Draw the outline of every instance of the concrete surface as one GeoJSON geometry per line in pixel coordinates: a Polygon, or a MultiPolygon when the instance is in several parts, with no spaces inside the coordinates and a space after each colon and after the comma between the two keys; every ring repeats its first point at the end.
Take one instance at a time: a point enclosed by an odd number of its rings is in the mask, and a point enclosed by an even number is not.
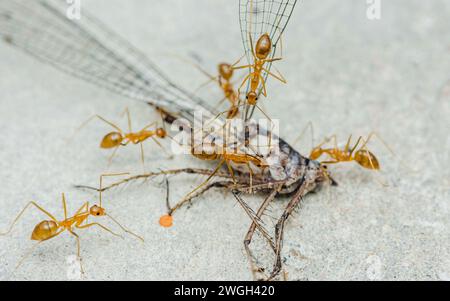
{"type": "MultiPolygon", "coordinates": [[[[450,3],[445,0],[382,0],[382,19],[370,21],[366,16],[366,0],[300,1],[284,38],[284,61],[277,65],[289,82],[286,86],[272,81],[269,85],[269,98],[264,104],[271,117],[280,119],[282,136],[292,142],[309,121],[313,121],[316,141],[334,133],[344,142],[349,134],[364,135],[375,130],[394,148],[400,159],[394,158],[376,139],[370,145],[381,161],[382,171],[378,174],[365,170],[354,164],[342,164],[331,169],[340,186],[320,191],[307,197],[297,214],[292,217],[286,229],[283,255],[288,280],[450,280],[450,154],[449,123],[450,105],[450,3]],[[389,187],[383,187],[378,181],[388,181],[389,187]],[[416,171],[402,167],[401,161],[416,171]]],[[[65,141],[85,119],[96,112],[125,126],[125,120],[119,115],[127,105],[130,109],[137,127],[158,116],[146,107],[62,74],[2,43],[0,49],[0,125],[2,140],[0,147],[0,229],[5,229],[28,200],[35,200],[58,216],[63,216],[59,193],[66,192],[70,212],[74,212],[85,200],[96,201],[96,194],[74,189],[73,184],[97,185],[98,175],[105,171],[109,153],[97,148],[101,138],[110,128],[94,121],[69,142],[65,141]]],[[[176,214],[174,227],[165,230],[158,225],[158,217],[165,212],[165,189],[154,182],[146,185],[133,184],[105,195],[105,205],[110,213],[131,229],[145,237],[144,245],[129,237],[122,240],[96,229],[79,231],[87,279],[98,280],[176,280],[226,280],[251,279],[242,242],[250,221],[231,195],[218,191],[211,192],[176,214]]],[[[206,79],[202,75],[173,57],[179,55],[194,60],[213,73],[218,62],[235,60],[242,54],[236,0],[190,0],[144,1],[94,0],[81,3],[88,9],[150,56],[178,83],[193,90],[206,79]]],[[[14,267],[32,243],[29,238],[34,226],[44,217],[31,209],[10,236],[0,237],[0,279],[64,280],[73,278],[74,239],[66,234],[43,244],[14,272],[14,267]]],[[[169,160],[152,142],[145,145],[148,170],[185,166],[204,166],[198,160],[182,157],[169,160]]],[[[110,171],[141,171],[138,147],[131,147],[120,151],[110,171]]],[[[180,177],[172,180],[172,202],[181,197],[199,182],[200,178],[180,177]]],[[[272,258],[267,246],[258,238],[254,245],[258,258],[268,264],[272,258]]],[[[220,99],[220,92],[212,85],[200,93],[213,102],[220,99]]],[[[278,216],[289,199],[283,198],[273,205],[271,215],[278,216]]],[[[310,149],[310,138],[306,138],[297,147],[305,153],[310,149]]],[[[254,208],[262,200],[262,196],[245,197],[254,208]]]]}

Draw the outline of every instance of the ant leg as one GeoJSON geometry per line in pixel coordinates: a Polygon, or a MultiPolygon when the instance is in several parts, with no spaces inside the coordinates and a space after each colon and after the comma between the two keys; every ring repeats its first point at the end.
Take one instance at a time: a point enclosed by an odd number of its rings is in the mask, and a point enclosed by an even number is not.
{"type": "Polygon", "coordinates": [[[123,236],[120,235],[114,232],[105,226],[101,225],[103,224],[95,223],[88,223],[90,224],[80,225],[76,224],[75,227],[79,229],[85,229],[89,228],[93,226],[97,226],[106,231],[110,233],[115,236],[119,237],[123,239],[123,236]]]}
{"type": "Polygon", "coordinates": [[[223,159],[221,161],[215,169],[208,177],[207,179],[196,188],[183,198],[183,199],[187,199],[188,198],[195,192],[209,182],[220,169],[226,161],[227,160],[223,159]]]}
{"type": "Polygon", "coordinates": [[[79,131],[94,119],[97,118],[111,126],[117,130],[118,130],[118,132],[122,133],[122,132],[119,127],[99,115],[95,115],[93,116],[92,116],[82,123],[74,132],[66,141],[66,143],[69,143],[76,135],[79,131]]]}
{"type": "Polygon", "coordinates": [[[238,92],[240,95],[240,91],[242,88],[247,82],[248,80],[249,82],[250,77],[254,75],[254,73],[249,73],[244,79],[238,89],[238,92]]]}
{"type": "Polygon", "coordinates": [[[115,147],[112,153],[108,159],[108,162],[107,167],[109,167],[112,163],[112,161],[117,152],[120,147],[120,145],[116,147],[115,147]]]}
{"type": "Polygon", "coordinates": [[[135,237],[143,242],[144,242],[144,239],[140,236],[134,233],[123,226],[114,218],[111,215],[107,214],[105,215],[108,217],[116,224],[125,232],[135,237]]]}
{"type": "MultiPolygon", "coordinates": [[[[350,149],[350,145],[352,137],[352,135],[350,135],[344,148],[344,152],[347,153],[350,149]]],[[[361,141],[361,138],[363,137],[359,137],[359,138],[355,144],[351,151],[351,155],[355,149],[356,149],[358,145],[361,141]]],[[[335,139],[335,144],[336,150],[337,148],[336,137],[335,139]]]]}
{"type": "Polygon", "coordinates": [[[239,58],[236,62],[231,65],[231,66],[234,70],[234,66],[235,66],[240,63],[240,61],[247,55],[245,54],[239,58]]]}
{"type": "Polygon", "coordinates": [[[198,64],[194,62],[193,61],[178,55],[174,55],[176,58],[184,62],[193,66],[194,67],[208,78],[210,78],[206,82],[201,84],[200,86],[195,89],[193,93],[195,94],[202,88],[206,86],[210,83],[213,82],[217,82],[219,81],[218,76],[214,76],[209,73],[205,70],[198,64]]]}
{"type": "Polygon", "coordinates": [[[263,87],[263,94],[266,98],[267,96],[267,92],[266,85],[264,77],[260,74],[257,76],[260,78],[262,87],[263,87]]]}
{"type": "Polygon", "coordinates": [[[82,262],[81,251],[80,240],[79,235],[72,231],[73,230],[68,229],[69,233],[75,237],[77,242],[77,256],[80,263],[80,267],[81,271],[82,274],[86,274],[85,273],[82,262]]]}
{"type": "Polygon", "coordinates": [[[156,110],[160,116],[161,120],[161,123],[164,130],[165,131],[167,132],[165,123],[163,113],[164,112],[160,110],[156,110]]]}
{"type": "MultiPolygon", "coordinates": [[[[15,269],[15,271],[19,269],[19,268],[23,263],[34,251],[39,245],[48,240],[47,238],[47,240],[43,240],[38,242],[29,249],[23,256],[19,261],[16,266],[15,269]]],[[[53,236],[53,237],[60,234],[60,233],[65,230],[61,230],[61,231],[53,236]]]]}
{"type": "Polygon", "coordinates": [[[120,133],[124,133],[122,131],[118,126],[101,116],[96,114],[97,115],[92,116],[87,120],[78,128],[77,128],[76,132],[78,132],[78,131],[85,126],[94,119],[97,118],[109,125],[115,129],[120,133]]]}
{"type": "MultiPolygon", "coordinates": [[[[254,105],[258,108],[258,109],[270,122],[272,126],[271,130],[273,130],[274,124],[272,120],[262,108],[257,104],[254,105]]],[[[270,135],[269,138],[271,141],[271,136],[273,135],[270,135]]],[[[270,141],[269,144],[270,146],[270,141]]]]}
{"type": "MultiPolygon", "coordinates": [[[[278,75],[276,75],[271,72],[267,69],[266,68],[262,68],[265,72],[276,79],[285,84],[287,83],[287,81],[281,74],[277,69],[278,75]]],[[[274,68],[276,69],[275,66],[274,68]]]]}
{"type": "Polygon", "coordinates": [[[303,136],[309,128],[310,131],[311,139],[311,149],[315,148],[314,147],[315,142],[314,141],[314,129],[313,124],[310,120],[301,132],[299,136],[295,139],[292,145],[294,146],[302,140],[303,136]]]}
{"type": "MultiPolygon", "coordinates": [[[[102,200],[103,182],[103,178],[108,177],[113,177],[125,175],[129,175],[129,173],[127,172],[123,173],[118,173],[104,174],[100,175],[99,180],[99,205],[102,209],[102,200]]],[[[89,207],[88,204],[88,203],[86,203],[87,205],[85,206],[89,207]]],[[[78,211],[77,213],[79,213],[78,211]]]]}
{"type": "Polygon", "coordinates": [[[323,161],[319,163],[322,165],[333,164],[337,164],[341,162],[339,161],[323,161]]]}
{"type": "MultiPolygon", "coordinates": [[[[194,132],[194,136],[200,131],[201,131],[206,127],[207,127],[214,122],[221,116],[226,114],[230,112],[230,110],[226,110],[219,113],[215,116],[209,120],[205,121],[204,125],[203,127],[199,129],[194,132]]],[[[234,109],[238,109],[245,106],[245,104],[240,104],[236,106],[234,106],[234,109]]],[[[226,124],[225,122],[224,127],[226,124]]]]}
{"type": "Polygon", "coordinates": [[[274,63],[272,62],[283,60],[281,59],[283,58],[279,57],[277,58],[267,59],[263,61],[266,63],[274,63]]]}
{"type": "Polygon", "coordinates": [[[156,124],[157,126],[157,122],[153,122],[141,129],[141,131],[144,131],[151,127],[155,126],[156,124]]]}
{"type": "Polygon", "coordinates": [[[251,64],[247,64],[249,65],[244,65],[236,67],[233,67],[234,70],[243,69],[251,68],[255,66],[251,64]]]}
{"type": "Polygon", "coordinates": [[[140,144],[141,162],[143,167],[144,173],[145,171],[145,162],[144,153],[143,144],[142,142],[138,143],[140,144]]]}
{"type": "Polygon", "coordinates": [[[222,98],[214,108],[215,109],[217,110],[227,99],[226,95],[225,97],[222,98]]]}
{"type": "Polygon", "coordinates": [[[47,211],[41,207],[36,203],[33,200],[26,205],[16,217],[6,232],[2,233],[0,233],[0,236],[2,236],[6,235],[10,233],[17,222],[24,213],[29,206],[31,205],[35,206],[35,207],[46,215],[53,221],[57,223],[58,223],[57,219],[51,214],[47,211]]]}
{"type": "Polygon", "coordinates": [[[127,116],[127,118],[128,130],[130,134],[132,131],[132,127],[131,118],[130,114],[129,109],[127,106],[122,114],[122,117],[125,113],[127,116]]]}
{"type": "Polygon", "coordinates": [[[416,172],[418,171],[412,168],[401,160],[398,156],[393,150],[379,134],[375,132],[371,132],[363,145],[365,147],[366,145],[372,138],[373,137],[377,138],[392,155],[398,159],[402,165],[403,166],[412,172],[416,172]]]}
{"type": "MultiPolygon", "coordinates": [[[[359,137],[358,141],[362,140],[363,142],[363,144],[360,149],[366,152],[369,163],[373,171],[377,169],[375,166],[375,165],[372,160],[372,156],[369,151],[366,145],[367,145],[367,143],[370,139],[371,137],[370,134],[368,140],[363,139],[365,138],[359,137]]],[[[386,187],[389,186],[388,183],[383,181],[377,177],[375,177],[376,181],[380,183],[379,184],[386,187]]],[[[356,144],[354,148],[353,150],[357,149],[356,148],[356,144]]]]}
{"type": "MultiPolygon", "coordinates": [[[[334,148],[336,150],[340,149],[338,147],[337,139],[337,135],[335,134],[331,136],[328,139],[328,141],[333,140],[334,148]]],[[[351,137],[350,135],[349,140],[350,142],[351,137]]]]}
{"type": "Polygon", "coordinates": [[[170,157],[168,158],[173,157],[166,149],[157,139],[152,136],[151,138],[164,152],[165,153],[170,157]]]}
{"type": "Polygon", "coordinates": [[[44,239],[44,241],[40,241],[38,242],[34,245],[24,254],[22,258],[17,264],[15,268],[16,271],[21,265],[22,265],[26,258],[28,258],[39,245],[45,241],[44,239]]]}
{"type": "Polygon", "coordinates": [[[86,213],[87,211],[88,213],[89,207],[89,202],[85,202],[77,211],[75,214],[75,216],[79,215],[83,210],[84,208],[86,213]]]}
{"type": "Polygon", "coordinates": [[[66,202],[65,195],[66,194],[62,193],[62,202],[64,214],[64,220],[68,219],[67,218],[67,207],[66,202]]]}
{"type": "Polygon", "coordinates": [[[337,138],[335,134],[331,136],[324,139],[320,144],[316,146],[316,148],[320,148],[326,144],[330,142],[330,140],[333,140],[334,142],[334,149],[338,149],[337,142],[337,138]]]}
{"type": "Polygon", "coordinates": [[[234,184],[238,183],[237,182],[236,179],[234,175],[234,172],[232,168],[227,160],[225,160],[225,165],[226,163],[229,172],[232,177],[234,184]]]}

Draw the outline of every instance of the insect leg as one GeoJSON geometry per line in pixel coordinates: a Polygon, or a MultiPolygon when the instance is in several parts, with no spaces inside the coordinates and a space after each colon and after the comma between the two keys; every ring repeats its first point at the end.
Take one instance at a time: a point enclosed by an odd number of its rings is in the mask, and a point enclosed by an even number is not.
{"type": "Polygon", "coordinates": [[[143,144],[142,142],[138,143],[140,144],[141,162],[143,167],[144,173],[145,171],[145,164],[144,151],[143,144]]]}
{"type": "Polygon", "coordinates": [[[127,116],[128,130],[130,134],[132,131],[131,117],[130,114],[129,109],[130,108],[126,107],[123,113],[124,114],[128,115],[127,116]]]}
{"type": "Polygon", "coordinates": [[[314,129],[313,124],[310,120],[305,127],[301,132],[299,136],[296,138],[292,144],[294,146],[302,140],[304,134],[305,134],[308,129],[310,130],[311,138],[311,149],[315,148],[314,147],[314,129]]]}
{"type": "Polygon", "coordinates": [[[85,273],[82,262],[81,251],[80,240],[79,235],[72,231],[73,230],[68,229],[69,233],[75,237],[77,242],[77,256],[80,263],[80,269],[82,274],[84,274],[85,273]]]}
{"type": "Polygon", "coordinates": [[[286,207],[283,213],[279,219],[275,227],[275,248],[276,258],[273,269],[270,276],[268,280],[270,280],[274,278],[278,275],[281,270],[282,266],[281,256],[282,244],[284,232],[285,223],[293,211],[297,206],[302,199],[303,196],[308,183],[304,182],[299,188],[291,200],[286,207]]]}
{"type": "Polygon", "coordinates": [[[129,175],[128,171],[123,173],[116,173],[104,174],[100,175],[99,180],[99,206],[102,207],[102,199],[103,183],[103,179],[106,177],[114,177],[126,175],[129,175]]]}
{"type": "Polygon", "coordinates": [[[108,217],[116,224],[125,232],[135,237],[143,242],[144,242],[144,239],[140,236],[134,233],[126,228],[122,225],[114,218],[111,215],[107,214],[105,215],[108,217]]]}
{"type": "Polygon", "coordinates": [[[120,145],[116,147],[115,147],[112,153],[108,159],[108,163],[107,166],[109,167],[112,163],[112,161],[117,152],[120,147],[120,145]]]}
{"type": "Polygon", "coordinates": [[[265,68],[263,68],[263,69],[266,73],[270,75],[281,82],[286,84],[287,82],[287,80],[278,72],[280,74],[276,75],[274,74],[265,68]]]}
{"type": "Polygon", "coordinates": [[[252,220],[252,223],[245,237],[244,241],[244,245],[250,265],[250,266],[254,279],[257,280],[256,273],[258,272],[262,272],[262,270],[256,266],[255,259],[251,251],[250,246],[252,239],[256,229],[257,228],[266,239],[269,243],[275,252],[274,244],[272,238],[268,234],[264,227],[259,223],[261,223],[260,219],[270,202],[274,200],[278,191],[276,188],[264,201],[254,216],[253,213],[248,211],[248,207],[243,201],[241,197],[234,192],[233,193],[236,198],[241,205],[252,220]]]}
{"type": "Polygon", "coordinates": [[[223,188],[230,189],[235,185],[233,182],[229,181],[217,181],[208,184],[182,200],[173,207],[169,208],[168,215],[173,215],[174,212],[179,209],[185,204],[192,201],[195,198],[199,197],[205,193],[212,188],[223,188]]]}
{"type": "MultiPolygon", "coordinates": [[[[95,187],[80,185],[76,185],[75,188],[87,189],[99,191],[105,191],[122,185],[129,182],[135,181],[140,179],[144,179],[151,178],[163,175],[174,175],[184,173],[189,174],[210,175],[215,172],[208,169],[182,168],[184,169],[165,170],[167,171],[154,172],[133,176],[124,179],[118,182],[112,184],[106,187],[100,189],[95,187]]],[[[225,178],[230,179],[232,178],[228,172],[217,171],[215,175],[217,177],[225,178]]],[[[237,179],[240,181],[245,181],[245,177],[238,176],[237,179]]]]}
{"type": "Polygon", "coordinates": [[[108,228],[98,223],[89,223],[91,224],[79,225],[74,225],[79,229],[84,229],[89,228],[93,226],[97,226],[110,233],[115,236],[122,238],[124,237],[114,232],[108,228]]]}
{"type": "Polygon", "coordinates": [[[32,205],[49,217],[51,220],[57,223],[57,219],[51,214],[36,203],[33,201],[31,201],[24,207],[11,224],[7,231],[3,233],[0,233],[0,236],[2,236],[6,235],[10,233],[17,222],[24,213],[28,207],[32,205]]]}
{"type": "Polygon", "coordinates": [[[181,206],[189,200],[190,200],[192,195],[198,190],[200,189],[210,181],[213,177],[216,174],[226,161],[227,160],[223,159],[221,161],[213,172],[209,175],[207,179],[192,191],[185,196],[174,208],[175,209],[181,206]]]}

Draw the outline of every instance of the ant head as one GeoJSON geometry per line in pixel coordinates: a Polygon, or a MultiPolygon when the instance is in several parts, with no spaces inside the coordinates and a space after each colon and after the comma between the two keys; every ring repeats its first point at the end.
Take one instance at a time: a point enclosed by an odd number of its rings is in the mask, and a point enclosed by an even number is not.
{"type": "Polygon", "coordinates": [[[161,128],[157,128],[156,131],[156,136],[163,139],[164,138],[167,136],[167,133],[165,129],[161,128]]]}
{"type": "Polygon", "coordinates": [[[328,166],[326,165],[321,164],[320,167],[321,174],[319,176],[320,181],[327,181],[333,186],[337,186],[338,184],[330,175],[329,171],[328,170],[328,166]]]}
{"type": "Polygon", "coordinates": [[[117,132],[112,132],[104,136],[104,137],[101,142],[100,147],[105,149],[118,147],[122,142],[123,140],[123,136],[121,133],[117,132]]]}
{"type": "MultiPolygon", "coordinates": [[[[309,156],[309,159],[314,160],[316,160],[322,155],[323,151],[321,147],[315,147],[311,152],[309,156]]],[[[322,166],[325,168],[326,170],[326,166],[322,166]]]]}
{"type": "Polygon", "coordinates": [[[218,67],[219,74],[222,78],[226,80],[230,80],[233,75],[234,69],[233,71],[233,67],[229,64],[225,63],[220,63],[218,67]]]}
{"type": "Polygon", "coordinates": [[[252,91],[251,91],[247,94],[246,98],[249,104],[252,105],[256,105],[257,101],[258,101],[258,97],[256,92],[252,91]]]}
{"type": "Polygon", "coordinates": [[[90,209],[89,211],[90,215],[95,216],[106,216],[105,209],[97,205],[93,205],[90,209]]]}
{"type": "Polygon", "coordinates": [[[41,241],[46,240],[54,236],[57,232],[59,227],[57,223],[53,221],[43,221],[36,225],[36,226],[33,231],[31,237],[32,240],[41,241]]]}
{"type": "Polygon", "coordinates": [[[356,162],[363,167],[369,169],[375,170],[379,170],[380,166],[378,161],[374,154],[369,151],[365,149],[361,149],[357,151],[356,150],[354,157],[356,162]]]}
{"type": "Polygon", "coordinates": [[[269,55],[272,49],[272,43],[270,38],[268,34],[266,33],[261,36],[256,43],[255,52],[257,58],[262,60],[267,58],[269,55]]]}

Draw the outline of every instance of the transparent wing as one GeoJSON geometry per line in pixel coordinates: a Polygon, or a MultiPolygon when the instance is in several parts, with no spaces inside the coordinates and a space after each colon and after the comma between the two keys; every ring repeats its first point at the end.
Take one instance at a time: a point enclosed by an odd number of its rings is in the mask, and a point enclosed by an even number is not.
{"type": "MultiPolygon", "coordinates": [[[[268,33],[273,43],[272,58],[277,54],[277,45],[278,47],[282,35],[288,23],[297,2],[297,0],[240,0],[240,9],[239,13],[240,17],[240,23],[242,39],[245,51],[249,64],[253,64],[253,58],[251,52],[256,42],[262,34],[268,33]]],[[[262,76],[267,80],[267,73],[262,76]]],[[[271,64],[266,67],[270,70],[271,64]]],[[[261,95],[262,89],[259,92],[261,95]]]]}
{"type": "Polygon", "coordinates": [[[172,82],[144,55],[134,48],[131,44],[114,33],[84,10],[81,20],[73,21],[66,17],[67,4],[66,0],[0,0],[0,36],[5,42],[21,49],[40,60],[50,64],[59,69],[75,76],[119,94],[138,100],[145,101],[193,121],[194,111],[201,111],[208,116],[212,116],[214,111],[202,100],[179,87],[172,82]]]}

